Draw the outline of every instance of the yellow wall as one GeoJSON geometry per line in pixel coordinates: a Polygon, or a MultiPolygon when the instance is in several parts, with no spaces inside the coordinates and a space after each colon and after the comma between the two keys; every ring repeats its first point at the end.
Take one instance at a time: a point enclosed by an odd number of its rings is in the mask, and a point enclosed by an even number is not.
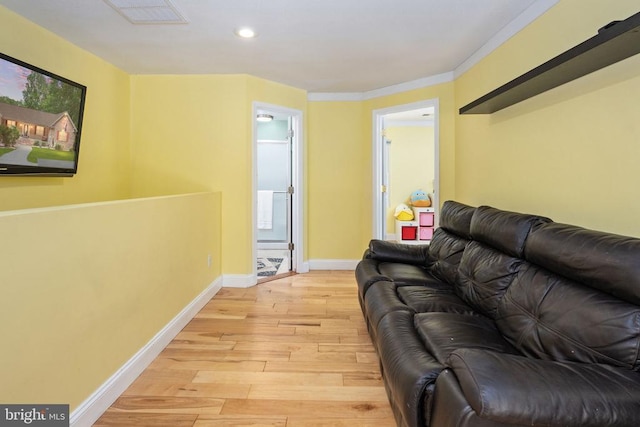
{"type": "Polygon", "coordinates": [[[359,259],[372,236],[372,145],[373,111],[380,109],[434,99],[439,100],[440,185],[440,201],[455,198],[455,136],[454,83],[450,82],[364,101],[309,102],[308,110],[309,208],[309,259],[359,259]],[[341,244],[335,244],[338,237],[341,244]]]}
{"type": "Polygon", "coordinates": [[[172,198],[0,214],[0,235],[17,250],[3,258],[6,286],[2,309],[2,340],[13,344],[1,376],[9,381],[3,401],[69,401],[74,407],[91,393],[214,278],[221,274],[248,274],[252,272],[252,101],[257,101],[301,110],[305,113],[306,259],[359,259],[372,234],[372,113],[379,109],[433,99],[439,99],[440,201],[450,199],[548,215],[556,220],[640,236],[636,221],[640,213],[634,185],[640,181],[640,125],[634,110],[640,94],[640,55],[498,113],[485,116],[458,116],[457,108],[593,35],[599,27],[612,20],[626,18],[637,11],[637,1],[564,0],[455,81],[364,101],[307,103],[304,91],[245,75],[167,76],[131,76],[0,7],[0,50],[88,86],[79,175],[73,178],[0,178],[0,210],[201,191],[220,194],[172,198]],[[215,268],[207,269],[203,252],[212,250],[215,268]],[[70,256],[60,258],[49,256],[67,250],[70,256]],[[36,250],[26,245],[30,241],[42,242],[36,250]],[[23,340],[39,333],[43,340],[23,340]],[[126,265],[126,270],[114,270],[112,265],[126,265]],[[136,259],[136,265],[129,264],[127,254],[136,259]],[[121,320],[134,327],[117,326],[121,320]]]}
{"type": "MultiPolygon", "coordinates": [[[[223,271],[227,274],[249,274],[253,271],[251,221],[251,102],[256,101],[302,110],[305,114],[305,122],[317,124],[306,137],[305,259],[357,259],[371,236],[371,111],[375,109],[439,97],[441,104],[441,156],[445,165],[453,154],[453,133],[448,124],[453,96],[452,83],[367,101],[351,103],[311,103],[308,111],[305,91],[250,76],[239,75],[173,76],[131,76],[8,11],[0,6],[0,50],[86,85],[88,93],[78,174],[72,178],[2,178],[0,185],[0,210],[202,191],[221,191],[223,195],[223,271]],[[346,214],[357,217],[357,223],[342,226],[353,240],[344,248],[339,248],[326,238],[325,230],[334,230],[346,214]],[[340,203],[346,203],[349,213],[336,214],[336,202],[328,197],[334,188],[340,203]],[[315,159],[310,152],[332,162],[338,153],[343,153],[335,166],[326,166],[315,159]],[[62,52],[68,60],[60,61],[50,52],[62,52]],[[335,130],[332,121],[342,130],[327,138],[335,130]],[[329,168],[334,171],[341,165],[339,173],[324,172],[329,168]],[[339,116],[344,111],[349,111],[346,120],[339,116]],[[189,142],[188,148],[184,149],[185,134],[189,142]],[[332,104],[340,106],[336,111],[331,111],[332,104]]],[[[453,171],[441,165],[442,193],[453,194],[453,171]]]]}
{"type": "Polygon", "coordinates": [[[398,204],[409,202],[410,196],[413,192],[420,189],[429,194],[433,193],[433,184],[435,171],[434,158],[434,130],[432,126],[398,126],[385,129],[387,139],[391,141],[389,149],[389,206],[386,223],[388,233],[395,233],[395,220],[394,215],[395,209],[398,204]]]}
{"type": "Polygon", "coordinates": [[[362,229],[361,225],[363,221],[371,223],[367,200],[371,185],[370,167],[368,158],[363,150],[363,137],[361,131],[365,118],[365,113],[361,102],[310,102],[308,109],[308,177],[309,259],[355,259],[364,252],[362,229]]]}
{"type": "MultiPolygon", "coordinates": [[[[456,194],[461,201],[473,204],[490,204],[502,208],[544,214],[559,222],[566,222],[618,233],[639,236],[640,200],[637,196],[637,186],[640,181],[640,124],[637,105],[640,94],[640,54],[624,61],[491,115],[458,116],[456,132],[456,194]]],[[[638,3],[634,0],[607,2],[596,0],[563,0],[456,81],[456,105],[460,107],[480,96],[596,34],[598,28],[613,20],[625,19],[638,11],[638,3]]]]}
{"type": "Polygon", "coordinates": [[[372,114],[375,110],[427,100],[437,99],[439,106],[439,121],[438,125],[439,141],[439,161],[440,190],[439,199],[441,203],[450,199],[455,199],[456,195],[455,179],[456,133],[456,121],[457,111],[455,104],[454,82],[450,82],[369,100],[365,102],[368,120],[363,131],[368,145],[368,151],[371,152],[372,124],[372,114]]]}
{"type": "Polygon", "coordinates": [[[307,95],[304,91],[245,75],[164,75],[152,76],[148,75],[131,77],[132,108],[132,155],[133,195],[140,196],[214,190],[222,192],[223,252],[223,270],[225,274],[251,274],[255,260],[251,260],[253,238],[252,209],[252,101],[258,101],[305,111],[307,95]]]}
{"type": "Polygon", "coordinates": [[[0,177],[0,210],[6,210],[58,205],[125,198],[129,196],[130,171],[129,156],[130,141],[129,76],[113,66],[0,6],[0,51],[21,60],[87,86],[87,94],[81,140],[78,173],[72,178],[0,177]]]}
{"type": "Polygon", "coordinates": [[[220,195],[215,192],[188,195],[0,212],[0,234],[10,248],[2,255],[2,297],[0,301],[0,340],[3,344],[0,368],[0,401],[5,403],[50,402],[69,403],[72,410],[98,388],[188,304],[220,275],[220,195]],[[207,254],[213,257],[212,268],[207,267],[207,254]]]}
{"type": "MultiPolygon", "coordinates": [[[[132,155],[133,193],[136,197],[197,191],[208,191],[221,187],[220,169],[228,165],[245,165],[247,152],[248,118],[242,117],[245,110],[246,85],[244,76],[155,76],[138,76],[131,76],[132,155]]],[[[226,177],[231,185],[246,186],[247,171],[239,169],[226,177]]]]}
{"type": "Polygon", "coordinates": [[[214,194],[69,206],[73,204],[128,198],[131,194],[131,146],[130,75],[14,14],[0,6],[0,51],[85,85],[87,90],[78,175],[70,178],[0,177],[0,220],[0,233],[4,245],[10,248],[1,261],[3,297],[0,301],[0,338],[3,342],[0,401],[9,403],[42,402],[70,403],[73,409],[91,394],[221,273],[221,195],[214,194]],[[20,209],[59,205],[68,206],[26,210],[20,209]],[[212,253],[212,268],[207,267],[207,256],[212,253]]]}

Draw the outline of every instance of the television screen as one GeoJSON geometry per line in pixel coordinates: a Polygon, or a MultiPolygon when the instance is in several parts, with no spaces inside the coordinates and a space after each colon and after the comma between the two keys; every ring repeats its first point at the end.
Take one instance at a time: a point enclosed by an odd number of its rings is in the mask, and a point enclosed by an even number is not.
{"type": "Polygon", "coordinates": [[[87,87],[0,53],[0,175],[35,175],[70,176],[76,173],[78,164],[80,139],[86,91],[87,87]]]}

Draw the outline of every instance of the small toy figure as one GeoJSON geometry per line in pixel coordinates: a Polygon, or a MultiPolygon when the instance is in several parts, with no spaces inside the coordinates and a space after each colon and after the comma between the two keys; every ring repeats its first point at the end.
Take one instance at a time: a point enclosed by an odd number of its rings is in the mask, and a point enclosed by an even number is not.
{"type": "Polygon", "coordinates": [[[410,208],[405,204],[399,204],[396,208],[395,210],[394,217],[399,220],[404,221],[410,221],[414,219],[414,215],[412,209],[410,208]]]}
{"type": "Polygon", "coordinates": [[[429,194],[421,190],[416,190],[411,194],[410,199],[410,204],[415,207],[430,207],[432,203],[429,194]]]}

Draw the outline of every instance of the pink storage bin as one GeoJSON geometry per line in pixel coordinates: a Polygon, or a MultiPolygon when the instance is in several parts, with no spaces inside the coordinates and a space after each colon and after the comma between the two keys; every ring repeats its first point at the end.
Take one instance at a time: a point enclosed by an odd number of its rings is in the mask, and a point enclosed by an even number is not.
{"type": "Polygon", "coordinates": [[[428,212],[421,212],[419,215],[419,225],[422,226],[432,227],[434,224],[434,213],[428,212]]]}
{"type": "Polygon", "coordinates": [[[419,232],[419,236],[420,240],[431,240],[433,236],[433,228],[420,228],[419,232]]]}

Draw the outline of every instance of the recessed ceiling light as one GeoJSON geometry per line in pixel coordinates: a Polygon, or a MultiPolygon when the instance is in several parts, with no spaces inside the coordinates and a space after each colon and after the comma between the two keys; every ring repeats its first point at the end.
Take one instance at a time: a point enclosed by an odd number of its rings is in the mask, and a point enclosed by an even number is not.
{"type": "Polygon", "coordinates": [[[254,30],[248,27],[240,27],[235,30],[235,34],[240,37],[243,38],[252,38],[256,37],[256,34],[254,30]]]}

